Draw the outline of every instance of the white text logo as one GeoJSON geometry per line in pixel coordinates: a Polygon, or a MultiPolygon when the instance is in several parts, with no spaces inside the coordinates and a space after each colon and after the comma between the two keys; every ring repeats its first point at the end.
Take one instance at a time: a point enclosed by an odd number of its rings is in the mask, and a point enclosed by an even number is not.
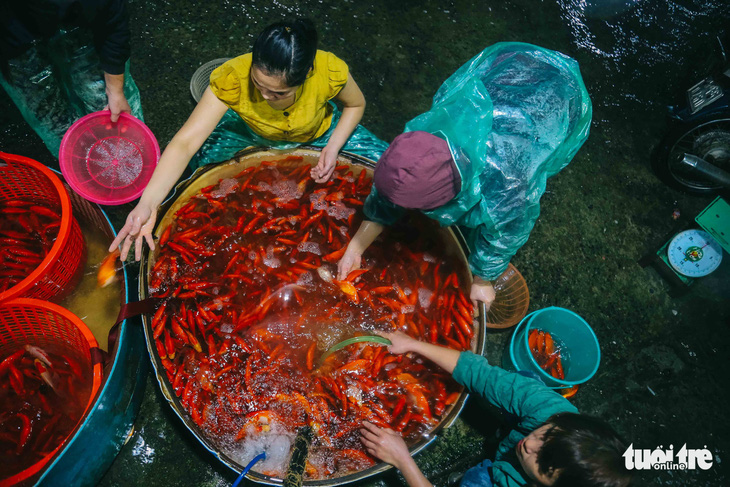
{"type": "Polygon", "coordinates": [[[685,443],[680,450],[675,453],[671,444],[666,450],[661,446],[653,450],[645,449],[634,449],[632,443],[623,454],[626,468],[630,470],[693,470],[697,468],[704,470],[711,468],[713,461],[712,453],[708,450],[706,446],[702,449],[687,449],[685,443]]]}

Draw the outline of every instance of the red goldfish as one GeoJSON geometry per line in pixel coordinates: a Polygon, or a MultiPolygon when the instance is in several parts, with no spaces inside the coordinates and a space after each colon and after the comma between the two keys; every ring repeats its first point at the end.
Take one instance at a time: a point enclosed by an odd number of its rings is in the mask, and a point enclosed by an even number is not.
{"type": "Polygon", "coordinates": [[[117,260],[120,255],[120,251],[117,249],[106,256],[100,265],[97,275],[97,283],[98,287],[105,287],[117,281],[117,260]]]}

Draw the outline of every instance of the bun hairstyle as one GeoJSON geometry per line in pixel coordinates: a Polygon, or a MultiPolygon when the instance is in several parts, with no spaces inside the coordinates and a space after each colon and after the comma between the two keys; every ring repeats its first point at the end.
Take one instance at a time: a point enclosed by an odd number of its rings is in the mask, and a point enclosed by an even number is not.
{"type": "Polygon", "coordinates": [[[312,21],[308,19],[297,19],[292,21],[277,22],[266,27],[258,36],[253,45],[252,58],[252,64],[269,75],[279,75],[283,76],[287,85],[293,87],[303,84],[313,64],[317,50],[317,34],[316,29],[312,21]]]}

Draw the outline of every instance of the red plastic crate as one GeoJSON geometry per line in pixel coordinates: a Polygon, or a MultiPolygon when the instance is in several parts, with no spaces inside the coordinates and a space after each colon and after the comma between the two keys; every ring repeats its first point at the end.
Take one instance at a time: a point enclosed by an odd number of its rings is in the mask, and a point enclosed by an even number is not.
{"type": "Polygon", "coordinates": [[[21,156],[0,152],[0,203],[11,200],[25,200],[52,209],[61,215],[61,223],[57,237],[48,254],[35,270],[15,286],[0,293],[0,301],[20,297],[44,299],[58,302],[73,290],[81,276],[86,259],[86,248],[83,236],[77,221],[73,216],[69,195],[60,179],[49,169],[34,160],[21,156]]]}
{"type": "MultiPolygon", "coordinates": [[[[51,345],[65,349],[67,353],[81,365],[91,369],[92,385],[86,406],[79,422],[83,420],[93,403],[102,382],[103,368],[98,344],[92,333],[81,319],[66,309],[49,302],[35,299],[19,298],[0,303],[0,358],[27,344],[38,346],[42,348],[51,345]]],[[[0,479],[0,487],[11,486],[31,477],[40,471],[66,443],[65,439],[53,451],[31,466],[9,478],[0,479]]],[[[73,436],[74,429],[68,435],[73,436]]]]}

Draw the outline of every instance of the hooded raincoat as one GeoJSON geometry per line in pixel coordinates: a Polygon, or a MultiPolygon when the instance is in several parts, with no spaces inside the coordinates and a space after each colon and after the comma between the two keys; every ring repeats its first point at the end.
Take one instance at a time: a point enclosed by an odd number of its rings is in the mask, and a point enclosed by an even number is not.
{"type": "MultiPolygon", "coordinates": [[[[592,114],[592,106],[576,61],[560,53],[524,43],[498,43],[484,50],[447,79],[435,95],[431,110],[406,123],[406,132],[420,130],[442,137],[448,143],[462,182],[460,192],[444,206],[422,212],[443,226],[458,225],[464,234],[470,251],[469,262],[472,272],[486,280],[494,280],[506,269],[512,257],[527,240],[539,214],[539,200],[545,190],[546,179],[563,169],[571,160],[587,138],[592,114]]],[[[373,187],[364,207],[365,217],[380,224],[393,225],[407,210],[390,202],[373,187]]]]}

